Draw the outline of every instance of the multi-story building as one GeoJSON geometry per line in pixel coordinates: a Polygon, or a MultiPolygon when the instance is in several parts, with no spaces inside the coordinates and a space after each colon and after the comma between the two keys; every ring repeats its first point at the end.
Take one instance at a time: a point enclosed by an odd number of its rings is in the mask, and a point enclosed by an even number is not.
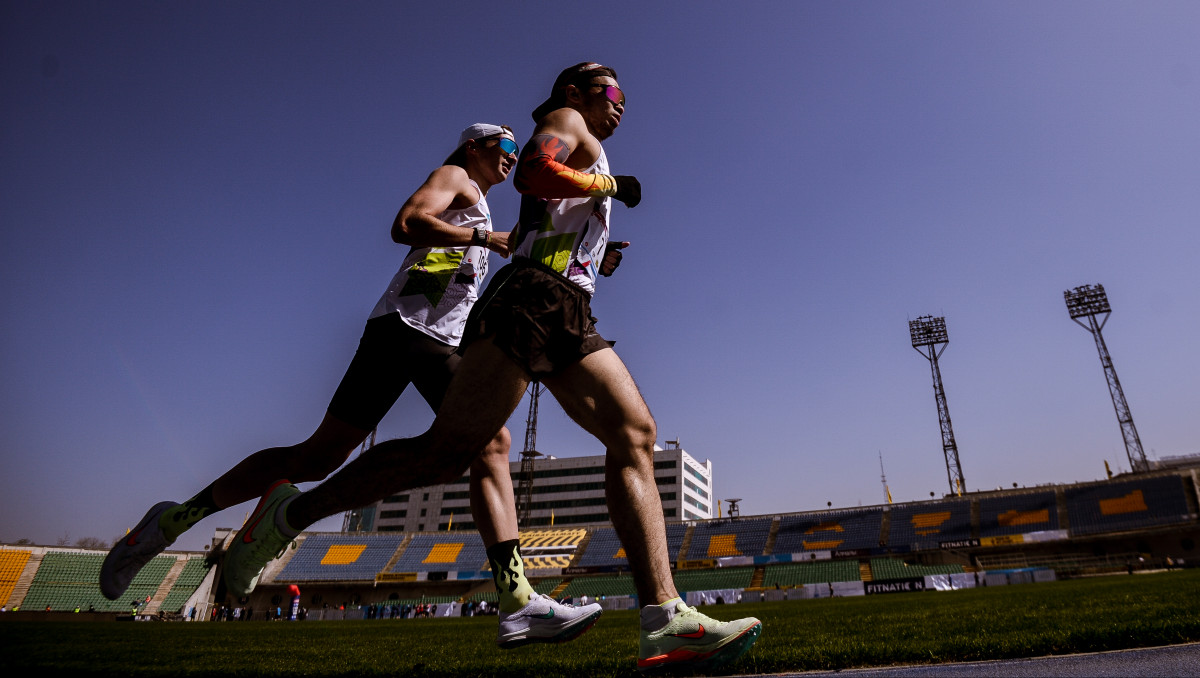
{"type": "MultiPolygon", "coordinates": [[[[604,525],[610,522],[605,493],[605,455],[567,458],[539,457],[534,462],[530,519],[524,527],[604,525]]],[[[449,529],[476,529],[470,506],[469,474],[447,484],[415,489],[393,495],[375,504],[347,513],[342,531],[441,531],[449,529]]],[[[655,448],[655,477],[663,507],[665,519],[669,522],[710,519],[716,515],[711,461],[699,462],[680,447],[676,441],[667,441],[668,449],[655,448]]],[[[521,488],[521,462],[511,462],[510,469],[514,487],[521,488]]]]}

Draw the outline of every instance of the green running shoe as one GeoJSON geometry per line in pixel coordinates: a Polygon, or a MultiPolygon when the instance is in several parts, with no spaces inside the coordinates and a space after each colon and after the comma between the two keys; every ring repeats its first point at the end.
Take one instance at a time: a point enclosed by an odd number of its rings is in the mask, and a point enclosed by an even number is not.
{"type": "Polygon", "coordinates": [[[762,625],[758,619],[750,617],[729,622],[722,622],[711,618],[679,601],[672,616],[659,606],[648,606],[642,610],[642,621],[648,621],[659,615],[671,617],[664,627],[652,632],[641,630],[638,670],[645,672],[678,668],[707,671],[737,659],[753,645],[761,633],[762,625]]]}
{"type": "Polygon", "coordinates": [[[271,486],[245,524],[235,537],[224,557],[223,570],[227,591],[237,597],[245,596],[253,591],[267,563],[283,554],[298,533],[292,532],[283,520],[281,510],[285,504],[301,492],[286,480],[279,480],[271,486]]]}

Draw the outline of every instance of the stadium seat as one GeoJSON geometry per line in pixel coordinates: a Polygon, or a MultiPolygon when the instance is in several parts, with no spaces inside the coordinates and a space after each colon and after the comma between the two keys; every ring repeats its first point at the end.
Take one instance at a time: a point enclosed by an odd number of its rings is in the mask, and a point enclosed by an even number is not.
{"type": "Polygon", "coordinates": [[[129,611],[132,601],[144,601],[155,594],[159,586],[176,561],[175,556],[156,556],[134,578],[124,596],[118,601],[109,601],[101,594],[98,583],[100,567],[105,556],[101,553],[82,553],[74,551],[48,551],[40,564],[22,604],[23,609],[34,610],[72,610],[77,606],[83,609],[93,608],[98,611],[129,611]]]}
{"type": "Polygon", "coordinates": [[[27,563],[32,554],[30,551],[22,549],[13,550],[5,548],[0,550],[0,603],[8,601],[18,580],[22,574],[27,563]]]}
{"type": "Polygon", "coordinates": [[[183,606],[201,584],[209,568],[203,557],[192,557],[187,560],[182,571],[162,603],[160,610],[173,613],[178,613],[182,611],[183,606]]]}
{"type": "Polygon", "coordinates": [[[897,505],[891,510],[889,534],[887,542],[888,547],[907,547],[913,550],[937,550],[942,542],[966,540],[971,538],[971,502],[967,500],[951,500],[947,501],[897,505]]]}
{"type": "Polygon", "coordinates": [[[1153,478],[1145,478],[1120,482],[1109,482],[1088,486],[1067,487],[1064,493],[1067,507],[1070,535],[1075,536],[1122,531],[1182,523],[1190,520],[1183,481],[1177,474],[1153,478]]]}
{"type": "Polygon", "coordinates": [[[883,514],[882,508],[826,511],[801,515],[782,516],[772,553],[802,553],[811,551],[871,549],[879,547],[883,514]]]}
{"type": "Polygon", "coordinates": [[[487,568],[487,555],[482,539],[478,532],[464,532],[421,533],[413,535],[412,540],[389,572],[398,572],[482,571],[487,568]]]}
{"type": "Polygon", "coordinates": [[[675,572],[674,579],[675,585],[681,594],[688,591],[699,591],[729,589],[741,589],[749,586],[754,572],[754,567],[735,567],[703,570],[680,570],[675,572]]]}
{"type": "Polygon", "coordinates": [[[858,562],[851,560],[839,560],[837,561],[818,561],[810,563],[773,564],[766,567],[763,579],[763,586],[769,588],[777,586],[783,587],[836,582],[859,581],[861,577],[858,562]]]}
{"type": "Polygon", "coordinates": [[[275,577],[275,582],[332,581],[374,581],[376,574],[383,570],[405,538],[399,535],[313,533],[307,536],[292,557],[275,577]]]}
{"type": "MultiPolygon", "coordinates": [[[[628,561],[614,529],[610,527],[601,527],[593,530],[592,535],[577,566],[591,567],[600,566],[615,566],[628,567],[628,561]]],[[[680,550],[687,528],[686,524],[678,523],[667,524],[667,546],[669,556],[673,561],[680,550]]]]}
{"type": "Polygon", "coordinates": [[[1052,490],[1025,494],[980,498],[980,537],[1001,536],[1059,529],[1059,525],[1056,494],[1052,490]]]}
{"type": "Polygon", "coordinates": [[[587,530],[582,528],[568,529],[536,530],[520,532],[519,536],[524,565],[527,570],[546,568],[566,568],[574,557],[576,548],[587,534],[587,530]]]}
{"type": "Polygon", "coordinates": [[[910,565],[901,560],[888,558],[875,558],[870,561],[871,574],[874,580],[902,579],[944,574],[958,574],[964,571],[962,566],[953,564],[939,565],[910,565]]]}
{"type": "Polygon", "coordinates": [[[763,555],[773,519],[768,517],[755,519],[725,520],[696,523],[686,559],[705,559],[735,556],[758,556],[763,555]]]}

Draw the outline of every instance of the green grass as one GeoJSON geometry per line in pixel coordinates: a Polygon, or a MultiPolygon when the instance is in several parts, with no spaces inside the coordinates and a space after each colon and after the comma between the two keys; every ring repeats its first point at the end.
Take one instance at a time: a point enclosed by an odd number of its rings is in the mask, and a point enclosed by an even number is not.
{"type": "MultiPolygon", "coordinates": [[[[974,590],[706,607],[706,612],[718,617],[755,615],[764,621],[764,633],[757,645],[725,673],[757,673],[1007,658],[1143,647],[1200,640],[1200,570],[1135,576],[1122,576],[974,590]]],[[[5,647],[5,669],[23,675],[47,668],[76,675],[169,676],[212,674],[231,676],[361,675],[372,676],[635,676],[637,613],[609,611],[592,631],[570,644],[501,651],[494,646],[496,618],[284,623],[129,623],[0,622],[0,646],[5,647]]]]}

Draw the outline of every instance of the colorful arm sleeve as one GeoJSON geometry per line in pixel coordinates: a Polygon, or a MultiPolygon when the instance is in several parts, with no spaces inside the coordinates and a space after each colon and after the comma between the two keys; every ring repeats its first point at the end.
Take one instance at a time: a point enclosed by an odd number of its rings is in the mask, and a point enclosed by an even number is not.
{"type": "Polygon", "coordinates": [[[560,138],[547,134],[539,134],[530,139],[523,150],[514,179],[514,186],[521,193],[547,199],[614,196],[617,191],[616,182],[612,176],[604,174],[589,174],[574,170],[563,164],[569,155],[569,148],[560,138]]]}

